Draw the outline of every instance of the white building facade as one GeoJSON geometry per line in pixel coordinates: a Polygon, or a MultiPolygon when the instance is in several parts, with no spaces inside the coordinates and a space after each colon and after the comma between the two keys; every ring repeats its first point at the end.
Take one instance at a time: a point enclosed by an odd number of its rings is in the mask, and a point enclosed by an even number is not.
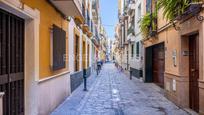
{"type": "Polygon", "coordinates": [[[70,76],[71,88],[71,92],[73,92],[83,81],[83,77],[85,73],[87,78],[88,77],[94,72],[95,68],[96,61],[97,55],[97,47],[94,41],[95,41],[95,32],[97,28],[95,28],[95,25],[93,17],[93,9],[92,7],[95,2],[95,0],[84,0],[83,3],[82,8],[84,8],[83,11],[84,20],[83,24],[78,24],[75,18],[71,18],[69,26],[69,64],[70,76]]]}
{"type": "Polygon", "coordinates": [[[129,42],[129,64],[130,68],[129,69],[132,73],[132,75],[138,78],[139,78],[143,77],[143,72],[144,54],[144,50],[142,42],[142,36],[140,30],[140,21],[142,17],[143,14],[144,16],[143,10],[144,12],[144,0],[132,0],[129,2],[128,11],[129,18],[128,33],[128,38],[127,38],[129,42]]]}

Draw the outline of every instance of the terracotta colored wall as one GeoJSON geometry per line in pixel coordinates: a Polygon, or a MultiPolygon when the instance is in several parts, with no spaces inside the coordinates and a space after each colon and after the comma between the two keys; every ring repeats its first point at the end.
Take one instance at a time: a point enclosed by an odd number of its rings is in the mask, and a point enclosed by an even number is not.
{"type": "Polygon", "coordinates": [[[164,17],[162,13],[163,13],[162,9],[161,8],[158,12],[158,19],[157,17],[158,21],[158,25],[157,23],[158,28],[162,28],[163,27],[167,24],[168,24],[168,22],[164,17]]]}
{"type": "MultiPolygon", "coordinates": [[[[50,29],[52,26],[54,24],[62,28],[66,31],[66,38],[68,38],[68,21],[64,20],[58,12],[45,0],[23,0],[21,1],[30,7],[31,7],[34,9],[38,9],[40,12],[40,30],[39,34],[40,34],[39,40],[40,54],[39,53],[40,59],[40,64],[39,71],[40,69],[39,75],[40,73],[40,79],[46,78],[56,74],[58,74],[65,71],[68,71],[68,67],[66,62],[66,68],[58,71],[52,71],[52,70],[50,66],[51,55],[50,54],[50,29]]],[[[66,54],[68,54],[68,39],[66,39],[66,54]]]]}
{"type": "MultiPolygon", "coordinates": [[[[204,114],[204,106],[203,108],[204,102],[203,98],[204,94],[203,92],[204,86],[204,81],[203,83],[204,78],[203,71],[203,64],[204,60],[203,55],[203,44],[204,44],[203,40],[204,36],[203,34],[204,22],[199,21],[194,17],[184,22],[177,24],[177,26],[181,28],[177,32],[174,27],[170,26],[168,26],[168,21],[167,21],[163,18],[162,11],[159,11],[158,18],[158,35],[156,38],[145,41],[145,47],[153,46],[154,45],[163,42],[165,43],[165,72],[164,76],[165,80],[165,86],[167,97],[180,106],[187,107],[188,109],[189,105],[189,56],[185,56],[183,55],[183,51],[189,51],[189,43],[188,39],[189,35],[196,34],[194,33],[199,33],[199,83],[200,109],[200,114],[204,114]],[[173,62],[173,58],[172,58],[174,49],[175,51],[176,49],[176,66],[174,66],[173,62]],[[176,91],[173,90],[173,80],[176,80],[176,91]]],[[[203,15],[203,12],[201,12],[200,15],[203,15]]]]}
{"type": "Polygon", "coordinates": [[[168,21],[164,19],[163,15],[162,14],[162,10],[159,10],[158,15],[158,36],[155,38],[149,40],[145,42],[144,46],[147,47],[163,42],[165,43],[165,72],[168,73],[172,74],[179,75],[179,61],[180,55],[179,57],[180,51],[180,36],[178,32],[172,27],[167,28],[163,30],[161,29],[164,27],[168,24],[168,21]],[[176,66],[174,66],[172,56],[172,54],[175,49],[177,53],[177,61],[176,66]]]}

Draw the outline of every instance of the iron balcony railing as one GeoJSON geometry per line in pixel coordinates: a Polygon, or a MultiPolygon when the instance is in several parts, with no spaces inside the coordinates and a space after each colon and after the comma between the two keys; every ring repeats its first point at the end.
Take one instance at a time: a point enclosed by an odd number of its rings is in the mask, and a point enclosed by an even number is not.
{"type": "Polygon", "coordinates": [[[93,1],[92,8],[97,10],[97,2],[95,1],[93,1]]]}
{"type": "Polygon", "coordinates": [[[98,41],[99,39],[99,34],[97,28],[95,28],[95,36],[98,41]]]}
{"type": "Polygon", "coordinates": [[[128,29],[128,34],[127,32],[128,36],[130,34],[134,35],[135,33],[135,17],[132,17],[132,19],[130,25],[128,29]]]}
{"type": "Polygon", "coordinates": [[[151,13],[150,17],[151,21],[151,24],[149,26],[150,33],[149,33],[151,37],[152,37],[156,36],[157,32],[157,17],[152,16],[155,14],[151,13]]]}
{"type": "Polygon", "coordinates": [[[204,20],[204,17],[199,15],[198,15],[200,11],[201,13],[203,3],[196,3],[190,2],[190,3],[189,7],[187,7],[183,14],[179,15],[177,15],[176,19],[179,20],[183,20],[187,19],[191,16],[196,16],[197,20],[202,21],[204,20]]]}
{"type": "Polygon", "coordinates": [[[86,16],[86,12],[84,3],[82,3],[82,14],[85,19],[86,16]]]}
{"type": "Polygon", "coordinates": [[[133,36],[135,33],[135,31],[134,26],[130,26],[128,29],[128,35],[132,34],[133,36]]]}
{"type": "Polygon", "coordinates": [[[89,27],[91,26],[90,23],[90,18],[88,10],[85,12],[87,12],[86,23],[89,27]]]}
{"type": "Polygon", "coordinates": [[[91,21],[91,32],[94,33],[93,30],[93,21],[91,21]]]}

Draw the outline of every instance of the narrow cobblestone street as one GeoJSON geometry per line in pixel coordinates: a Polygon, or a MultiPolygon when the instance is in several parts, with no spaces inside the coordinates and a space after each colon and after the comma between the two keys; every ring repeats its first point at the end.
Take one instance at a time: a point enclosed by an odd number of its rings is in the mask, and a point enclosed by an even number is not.
{"type": "Polygon", "coordinates": [[[70,97],[66,99],[64,103],[59,106],[51,115],[188,115],[188,113],[178,107],[164,97],[160,88],[154,84],[150,83],[144,83],[134,77],[131,81],[128,76],[116,69],[113,64],[105,64],[99,76],[92,75],[88,80],[88,92],[83,92],[83,84],[75,91],[73,93],[70,97]]]}

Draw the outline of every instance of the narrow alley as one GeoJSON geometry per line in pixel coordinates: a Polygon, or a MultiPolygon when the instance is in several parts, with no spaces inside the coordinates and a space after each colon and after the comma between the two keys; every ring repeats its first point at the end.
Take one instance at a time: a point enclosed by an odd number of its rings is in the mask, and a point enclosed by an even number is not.
{"type": "Polygon", "coordinates": [[[0,115],[204,115],[204,0],[0,0],[0,115]]]}
{"type": "Polygon", "coordinates": [[[103,66],[102,70],[98,76],[94,75],[90,76],[88,80],[88,91],[86,92],[83,91],[83,83],[79,88],[75,90],[71,96],[66,99],[66,101],[61,104],[51,115],[186,115],[190,114],[181,109],[168,100],[164,97],[161,88],[152,83],[146,84],[139,80],[134,77],[131,81],[128,76],[122,72],[117,69],[112,63],[108,63],[103,66]]]}

